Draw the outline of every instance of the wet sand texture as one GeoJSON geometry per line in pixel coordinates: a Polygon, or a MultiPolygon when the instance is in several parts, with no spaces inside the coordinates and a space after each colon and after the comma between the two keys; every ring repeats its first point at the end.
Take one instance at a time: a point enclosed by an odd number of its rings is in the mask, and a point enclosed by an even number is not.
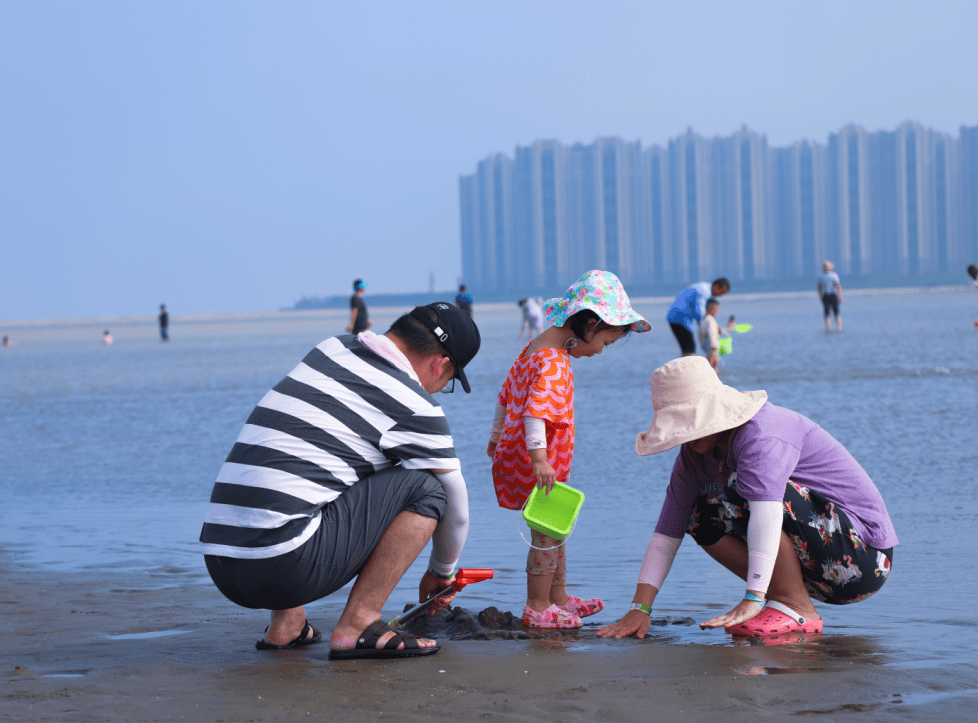
{"type": "MultiPolygon", "coordinates": [[[[267,621],[263,614],[234,607],[190,570],[124,575],[103,571],[57,574],[8,567],[0,572],[0,638],[3,642],[0,670],[0,721],[221,721],[226,723],[313,720],[368,721],[490,720],[503,721],[758,721],[810,716],[831,720],[885,721],[974,720],[974,672],[893,665],[874,642],[855,637],[826,635],[820,643],[782,646],[672,643],[673,630],[688,630],[686,619],[659,620],[646,640],[605,641],[594,638],[594,625],[582,630],[533,634],[518,629],[511,615],[489,608],[477,616],[459,607],[428,622],[444,640],[442,652],[429,657],[397,661],[327,661],[327,643],[282,653],[256,651],[253,646],[267,621]]],[[[342,600],[309,609],[310,620],[327,633],[340,614],[342,600]]]]}
{"type": "MultiPolygon", "coordinates": [[[[476,614],[459,606],[439,610],[434,616],[421,617],[408,622],[406,629],[414,635],[442,640],[500,640],[553,639],[567,642],[593,638],[596,624],[589,624],[580,630],[552,630],[528,628],[520,617],[508,611],[502,612],[492,605],[476,614]]],[[[682,625],[686,626],[696,624],[692,618],[678,618],[658,617],[651,620],[652,626],[682,625]]],[[[405,604],[405,611],[411,608],[411,604],[405,604]]]]}

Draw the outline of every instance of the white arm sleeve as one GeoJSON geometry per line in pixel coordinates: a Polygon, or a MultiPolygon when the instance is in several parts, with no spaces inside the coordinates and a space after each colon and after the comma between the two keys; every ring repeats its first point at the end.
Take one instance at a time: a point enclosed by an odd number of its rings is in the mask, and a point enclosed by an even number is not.
{"type": "Polygon", "coordinates": [[[501,435],[506,415],[506,411],[505,407],[497,402],[495,409],[490,436],[490,442],[497,442],[501,435]]]}
{"type": "Polygon", "coordinates": [[[542,448],[547,447],[545,422],[541,418],[529,416],[523,418],[524,424],[527,450],[542,448]]]}
{"type": "Polygon", "coordinates": [[[437,475],[444,487],[447,498],[447,502],[445,514],[432,535],[432,549],[429,562],[429,568],[441,576],[450,577],[454,571],[466,539],[469,525],[469,510],[466,484],[460,470],[454,470],[447,473],[437,475]]]}
{"type": "Polygon", "coordinates": [[[683,539],[672,538],[659,533],[654,533],[645,555],[639,577],[637,582],[651,585],[660,591],[683,539]]]}
{"type": "Polygon", "coordinates": [[[749,501],[750,515],[747,532],[748,562],[747,589],[765,593],[770,583],[780,543],[783,517],[783,503],[779,501],[749,501]]]}

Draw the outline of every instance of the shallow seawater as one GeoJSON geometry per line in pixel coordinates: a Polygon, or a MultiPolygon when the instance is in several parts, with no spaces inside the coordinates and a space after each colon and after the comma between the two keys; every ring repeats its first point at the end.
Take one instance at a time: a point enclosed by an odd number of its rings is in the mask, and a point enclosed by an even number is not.
{"type": "MultiPolygon", "coordinates": [[[[5,327],[15,346],[0,349],[0,495],[0,551],[20,564],[75,571],[128,571],[151,578],[144,587],[209,583],[196,542],[214,478],[253,405],[321,339],[343,331],[346,311],[172,320],[170,344],[159,343],[154,320],[112,323],[113,347],[99,345],[103,321],[5,327]]],[[[723,358],[722,379],[741,390],[766,389],[772,402],[795,410],[818,422],[849,449],[878,485],[900,536],[890,580],[873,599],[843,608],[820,606],[827,627],[821,640],[806,642],[815,669],[822,657],[848,657],[887,666],[915,668],[973,662],[978,643],[971,606],[978,597],[978,564],[972,550],[978,384],[978,295],[970,290],[923,290],[845,293],[843,334],[823,332],[819,300],[812,294],[729,295],[722,300],[720,320],[732,313],[754,328],[733,338],[733,354],[723,358]]],[[[589,633],[625,612],[659,509],[675,454],[638,457],[633,440],[651,421],[649,373],[679,352],[664,319],[668,300],[636,300],[655,328],[609,347],[600,357],[575,361],[577,439],[571,484],[587,494],[579,521],[567,544],[571,594],[603,597],[608,607],[566,642],[575,645],[624,645],[631,641],[600,641],[589,633]]],[[[458,605],[474,611],[492,607],[518,614],[524,601],[526,546],[519,533],[520,516],[496,506],[485,451],[496,392],[522,343],[515,338],[521,320],[516,304],[475,306],[484,346],[468,370],[473,394],[438,395],[451,424],[470,494],[471,528],[461,566],[494,568],[494,579],[469,586],[458,595],[458,605]]],[[[656,618],[706,620],[734,606],[744,586],[686,541],[655,606],[656,618]]],[[[741,645],[719,631],[703,632],[695,625],[653,626],[646,642],[741,645]]],[[[423,552],[387,603],[392,617],[413,599],[427,559],[423,552]]],[[[383,331],[400,309],[371,309],[376,330],[383,331]]],[[[326,604],[343,604],[341,592],[326,604]]]]}

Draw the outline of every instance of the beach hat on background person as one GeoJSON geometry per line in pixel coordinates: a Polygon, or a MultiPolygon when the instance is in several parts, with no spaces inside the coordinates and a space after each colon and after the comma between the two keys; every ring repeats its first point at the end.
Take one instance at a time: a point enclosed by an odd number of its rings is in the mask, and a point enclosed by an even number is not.
{"type": "Polygon", "coordinates": [[[743,392],[723,384],[706,359],[698,356],[676,358],[654,370],[651,376],[651,386],[654,414],[650,428],[636,437],[636,452],[640,455],[650,455],[665,451],[687,442],[740,426],[751,419],[768,399],[764,390],[743,392]]]}
{"type": "Polygon", "coordinates": [[[409,313],[433,333],[448,352],[455,366],[455,377],[460,381],[465,392],[470,393],[470,387],[463,368],[477,355],[481,345],[481,336],[477,326],[470,315],[459,308],[446,302],[436,302],[423,306],[416,307],[409,313]],[[419,311],[426,308],[434,313],[436,318],[432,320],[429,315],[419,311]]]}
{"type": "Polygon", "coordinates": [[[649,331],[652,327],[644,318],[632,309],[627,295],[618,277],[609,271],[593,270],[588,272],[570,287],[563,297],[549,299],[544,306],[544,311],[547,321],[557,327],[562,326],[574,314],[585,309],[593,310],[605,323],[614,326],[630,325],[633,330],[640,333],[649,331]]]}

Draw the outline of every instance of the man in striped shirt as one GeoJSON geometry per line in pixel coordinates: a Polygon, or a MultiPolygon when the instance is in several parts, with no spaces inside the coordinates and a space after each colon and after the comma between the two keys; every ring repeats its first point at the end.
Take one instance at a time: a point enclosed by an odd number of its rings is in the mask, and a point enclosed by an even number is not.
{"type": "MultiPolygon", "coordinates": [[[[393,588],[430,538],[434,542],[429,566],[419,585],[420,601],[449,585],[469,527],[467,493],[447,421],[433,394],[458,380],[466,392],[471,391],[463,369],[479,350],[481,336],[470,316],[448,303],[436,302],[401,316],[383,336],[369,331],[327,339],[311,351],[296,368],[263,397],[247,421],[218,476],[200,538],[208,571],[220,591],[237,605],[271,611],[271,621],[258,649],[287,649],[320,641],[322,635],[307,623],[303,606],[331,594],[356,577],[346,607],[331,636],[331,658],[412,656],[437,652],[436,642],[394,632],[380,620],[382,607],[393,588]]],[[[446,606],[454,596],[446,595],[433,604],[433,610],[446,606]]]]}

